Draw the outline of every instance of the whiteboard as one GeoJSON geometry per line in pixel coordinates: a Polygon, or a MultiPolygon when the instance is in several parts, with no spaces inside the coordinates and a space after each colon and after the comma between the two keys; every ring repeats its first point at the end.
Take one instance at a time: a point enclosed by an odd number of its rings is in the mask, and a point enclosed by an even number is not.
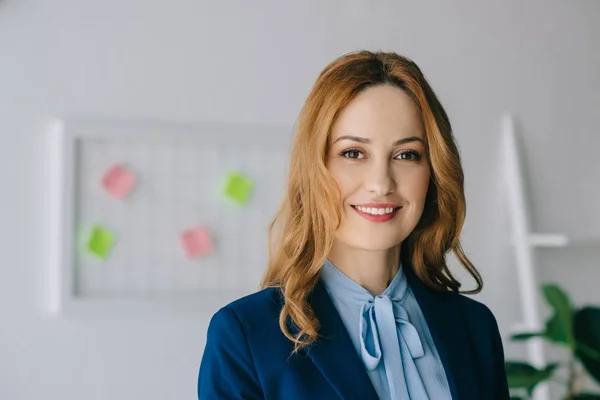
{"type": "Polygon", "coordinates": [[[54,312],[84,305],[98,309],[111,306],[121,310],[133,304],[168,304],[193,309],[210,300],[221,302],[258,289],[260,279],[267,265],[267,243],[268,225],[278,208],[283,197],[292,128],[249,125],[206,124],[179,124],[117,121],[63,120],[53,126],[53,177],[50,183],[54,191],[54,222],[50,240],[54,245],[50,307],[54,312]],[[123,198],[118,198],[108,192],[101,182],[109,169],[116,165],[124,166],[137,180],[132,190],[123,198]],[[182,240],[182,232],[201,225],[210,235],[214,249],[211,253],[192,258],[186,256],[182,240]],[[252,182],[252,189],[246,204],[238,204],[224,195],[224,183],[231,172],[239,173],[252,182]],[[116,238],[105,258],[90,251],[90,236],[96,226],[111,233],[116,238]]]}

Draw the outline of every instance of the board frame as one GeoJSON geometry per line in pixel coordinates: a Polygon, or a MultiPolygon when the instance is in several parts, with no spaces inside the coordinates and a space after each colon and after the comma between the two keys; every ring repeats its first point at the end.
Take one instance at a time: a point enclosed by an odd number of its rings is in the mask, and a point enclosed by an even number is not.
{"type": "Polygon", "coordinates": [[[277,145],[284,149],[289,149],[291,135],[282,134],[293,130],[289,127],[248,124],[202,123],[176,123],[141,121],[113,121],[93,119],[64,118],[51,122],[49,130],[48,202],[49,228],[49,250],[46,283],[46,308],[51,314],[66,315],[132,315],[164,313],[172,314],[215,310],[232,300],[251,293],[249,290],[216,288],[203,293],[142,298],[92,298],[80,297],[75,294],[76,213],[77,155],[78,142],[85,139],[135,137],[150,141],[157,139],[162,141],[167,134],[170,140],[189,140],[190,135],[198,136],[204,132],[211,132],[202,139],[223,142],[235,139],[238,145],[244,145],[245,140],[252,144],[277,145]],[[239,131],[246,133],[240,136],[239,131]]]}

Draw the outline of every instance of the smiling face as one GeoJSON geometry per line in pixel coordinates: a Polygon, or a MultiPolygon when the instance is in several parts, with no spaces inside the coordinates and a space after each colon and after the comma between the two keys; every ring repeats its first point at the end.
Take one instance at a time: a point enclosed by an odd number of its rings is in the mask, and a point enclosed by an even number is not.
{"type": "Polygon", "coordinates": [[[339,187],[342,200],[342,220],[336,233],[335,244],[363,250],[387,250],[399,245],[415,228],[423,212],[430,176],[430,170],[426,155],[425,139],[420,112],[410,97],[402,89],[389,85],[379,85],[368,88],[360,93],[343,109],[332,127],[327,158],[327,168],[339,187]]]}

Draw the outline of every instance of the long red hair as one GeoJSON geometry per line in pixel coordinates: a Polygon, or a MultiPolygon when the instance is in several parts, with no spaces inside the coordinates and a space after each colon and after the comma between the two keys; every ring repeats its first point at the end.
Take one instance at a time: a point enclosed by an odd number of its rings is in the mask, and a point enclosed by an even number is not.
{"type": "Polygon", "coordinates": [[[446,263],[446,254],[452,250],[460,263],[476,281],[476,289],[464,292],[470,294],[479,292],[483,285],[481,276],[462,250],[459,238],[465,219],[466,211],[463,170],[448,116],[417,65],[407,58],[394,53],[361,51],[344,55],[330,63],[321,73],[313,87],[300,113],[291,157],[287,187],[283,203],[270,225],[269,242],[269,264],[262,282],[262,287],[278,287],[285,299],[279,321],[280,327],[285,336],[295,343],[295,352],[318,339],[319,323],[306,298],[318,281],[320,270],[330,250],[341,219],[341,198],[336,183],[329,174],[325,163],[331,129],[341,110],[360,92],[369,87],[382,84],[393,85],[405,91],[419,108],[424,126],[428,160],[431,168],[431,178],[423,214],[416,227],[401,245],[401,256],[409,258],[411,267],[422,282],[433,290],[458,292],[461,285],[453,276],[446,263]],[[298,332],[291,332],[288,324],[291,320],[298,332]]]}

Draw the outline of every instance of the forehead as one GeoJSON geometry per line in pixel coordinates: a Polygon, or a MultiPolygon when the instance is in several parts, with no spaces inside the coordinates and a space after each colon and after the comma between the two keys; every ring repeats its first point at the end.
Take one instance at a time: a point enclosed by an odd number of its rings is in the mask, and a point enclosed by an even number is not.
{"type": "Polygon", "coordinates": [[[395,139],[405,136],[416,136],[424,139],[424,133],[420,111],[408,94],[400,88],[389,85],[379,85],[368,88],[361,92],[341,111],[332,128],[330,140],[334,140],[339,136],[351,133],[377,140],[378,137],[386,138],[391,137],[395,139]]]}

